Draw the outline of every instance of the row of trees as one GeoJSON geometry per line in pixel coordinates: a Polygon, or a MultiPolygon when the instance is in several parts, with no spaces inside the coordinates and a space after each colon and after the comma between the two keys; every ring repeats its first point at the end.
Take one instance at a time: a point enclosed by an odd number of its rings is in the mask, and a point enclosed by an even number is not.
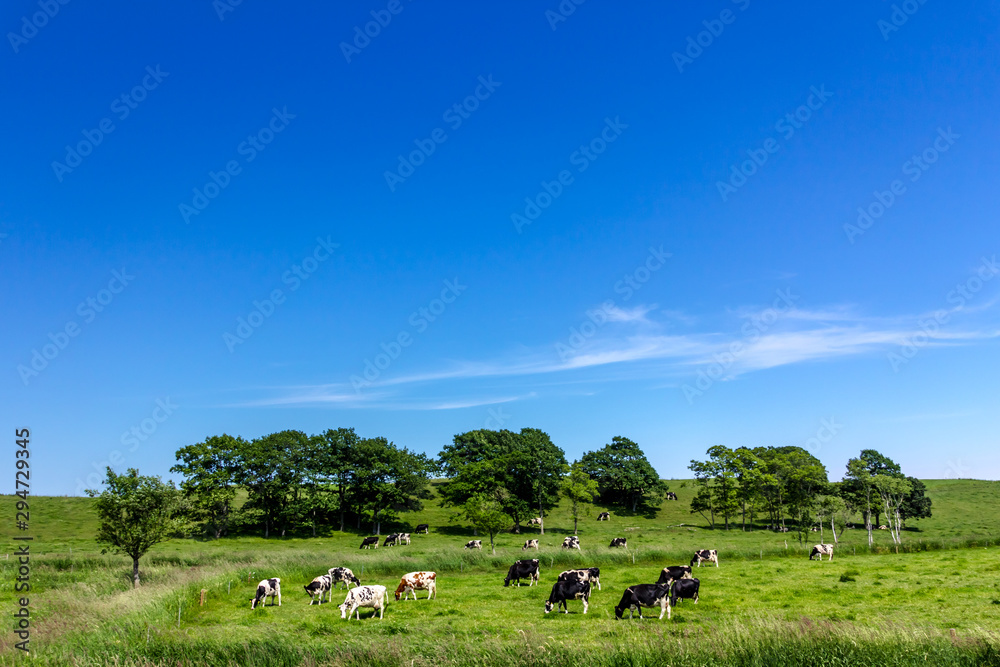
{"type": "Polygon", "coordinates": [[[691,504],[691,513],[700,513],[714,529],[718,521],[728,531],[738,520],[743,531],[752,528],[758,517],[766,517],[768,525],[786,528],[786,519],[797,529],[800,542],[811,527],[817,525],[823,530],[828,521],[836,542],[838,525],[841,531],[852,518],[860,514],[868,530],[869,545],[872,543],[872,529],[880,524],[883,516],[888,521],[893,540],[898,544],[905,520],[931,517],[931,500],[924,495],[925,487],[923,483],[902,473],[899,465],[875,450],[864,449],[859,457],[848,461],[846,477],[841,482],[829,483],[826,467],[815,457],[800,447],[764,447],[731,449],[723,446],[715,446],[708,449],[706,461],[692,461],[689,467],[694,474],[697,490],[691,504]]]}

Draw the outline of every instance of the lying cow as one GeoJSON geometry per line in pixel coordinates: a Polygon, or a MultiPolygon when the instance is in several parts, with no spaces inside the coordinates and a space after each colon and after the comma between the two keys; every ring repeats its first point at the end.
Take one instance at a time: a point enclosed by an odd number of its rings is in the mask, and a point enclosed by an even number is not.
{"type": "Polygon", "coordinates": [[[529,579],[529,586],[537,584],[540,574],[539,563],[539,559],[532,559],[530,560],[517,560],[509,569],[508,574],[504,581],[504,586],[508,587],[513,580],[519,588],[521,579],[529,579]]]}
{"type": "Polygon", "coordinates": [[[641,610],[643,607],[647,608],[660,607],[661,611],[659,618],[661,621],[665,613],[670,620],[671,616],[670,593],[672,587],[668,584],[638,584],[626,589],[619,603],[615,608],[616,618],[622,619],[625,610],[630,610],[630,619],[634,617],[634,612],[638,610],[640,618],[643,618],[641,610]]]}
{"type": "Polygon", "coordinates": [[[581,550],[578,536],[570,536],[565,538],[561,546],[567,549],[575,548],[581,550]]]}
{"type": "Polygon", "coordinates": [[[271,606],[274,606],[275,596],[277,599],[277,605],[281,607],[280,578],[271,578],[260,581],[257,588],[255,596],[251,601],[251,608],[254,609],[259,602],[263,607],[267,597],[270,597],[272,601],[271,606]]]}
{"type": "Polygon", "coordinates": [[[529,539],[523,544],[522,551],[530,548],[539,549],[539,539],[529,539]]]}
{"type": "Polygon", "coordinates": [[[610,513],[605,511],[606,512],[601,512],[598,516],[597,520],[600,521],[606,521],[610,519],[610,513]]]}
{"type": "Polygon", "coordinates": [[[332,585],[331,575],[328,574],[315,577],[310,584],[303,586],[310,598],[309,605],[312,605],[318,596],[319,604],[323,603],[324,596],[330,601],[332,585]]]}
{"type": "Polygon", "coordinates": [[[884,525],[879,525],[878,528],[878,530],[888,530],[888,526],[884,525]]]}
{"type": "Polygon", "coordinates": [[[328,569],[328,574],[331,579],[331,586],[342,584],[345,585],[342,587],[350,588],[350,584],[353,583],[357,586],[360,586],[360,581],[349,568],[341,567],[337,567],[328,569]]]}
{"type": "Polygon", "coordinates": [[[364,538],[361,544],[360,549],[368,549],[374,547],[376,550],[378,547],[379,539],[378,535],[364,538]]]}
{"type": "Polygon", "coordinates": [[[482,549],[482,540],[471,540],[465,544],[465,549],[482,549]]]}
{"type": "Polygon", "coordinates": [[[397,545],[400,536],[398,532],[387,536],[383,544],[384,547],[393,546],[397,545]]]}
{"type": "Polygon", "coordinates": [[[834,548],[834,545],[830,544],[818,544],[813,547],[809,557],[811,561],[814,556],[818,555],[821,563],[823,555],[829,556],[829,560],[832,560],[834,548]]]}
{"type": "Polygon", "coordinates": [[[377,585],[368,585],[349,590],[344,602],[338,606],[341,612],[341,618],[350,620],[351,616],[355,614],[360,622],[360,607],[366,607],[373,608],[373,619],[375,615],[374,611],[378,611],[380,620],[383,618],[384,609],[387,602],[387,591],[385,586],[377,585]]]}
{"type": "Polygon", "coordinates": [[[591,583],[592,587],[596,586],[598,590],[601,590],[600,577],[600,569],[596,567],[581,569],[563,571],[558,577],[556,581],[587,581],[591,583]]]}
{"type": "Polygon", "coordinates": [[[670,582],[682,579],[690,579],[692,576],[692,567],[688,566],[668,566],[662,570],[659,578],[656,583],[659,584],[669,584],[670,582]]]}
{"type": "Polygon", "coordinates": [[[694,578],[690,579],[681,579],[674,581],[671,589],[670,606],[676,606],[679,599],[693,599],[696,605],[699,598],[700,579],[694,578]]]}
{"type": "Polygon", "coordinates": [[[408,594],[412,592],[415,600],[417,599],[416,590],[428,590],[428,600],[433,596],[436,600],[436,572],[419,571],[406,574],[402,577],[398,586],[395,592],[395,599],[399,602],[401,595],[404,600],[407,599],[408,594]]]}
{"type": "Polygon", "coordinates": [[[420,524],[415,527],[414,533],[420,533],[429,534],[429,524],[420,524]]]}
{"type": "Polygon", "coordinates": [[[609,548],[619,547],[623,547],[627,548],[627,539],[624,537],[617,537],[612,539],[610,545],[609,543],[609,548]]]}
{"type": "Polygon", "coordinates": [[[561,605],[565,613],[569,614],[567,600],[582,600],[583,604],[583,613],[587,614],[591,586],[588,581],[557,581],[553,586],[549,598],[545,604],[545,614],[550,613],[554,608],[558,609],[561,605]]]}
{"type": "Polygon", "coordinates": [[[718,568],[719,564],[717,550],[711,549],[713,550],[697,550],[689,565],[694,566],[696,563],[699,568],[702,562],[714,562],[718,568]]]}

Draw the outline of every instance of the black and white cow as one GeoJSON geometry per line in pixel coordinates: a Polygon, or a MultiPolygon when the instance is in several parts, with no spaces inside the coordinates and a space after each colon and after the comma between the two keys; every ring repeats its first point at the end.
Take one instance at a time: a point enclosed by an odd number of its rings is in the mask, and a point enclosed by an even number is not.
{"type": "Polygon", "coordinates": [[[696,551],[690,563],[693,567],[696,563],[699,568],[702,562],[714,562],[718,568],[719,564],[718,555],[716,550],[712,549],[713,550],[700,550],[696,551]]]}
{"type": "Polygon", "coordinates": [[[531,559],[529,560],[517,560],[509,569],[508,574],[504,581],[504,586],[508,587],[513,580],[519,588],[521,579],[529,579],[529,586],[537,584],[540,574],[539,559],[531,559]]]}
{"type": "Polygon", "coordinates": [[[887,530],[889,529],[888,526],[884,525],[879,525],[878,528],[878,530],[887,530]]]}
{"type": "Polygon", "coordinates": [[[275,596],[277,599],[277,605],[281,607],[280,578],[271,578],[260,581],[257,588],[255,596],[251,601],[251,608],[255,609],[258,603],[263,607],[267,597],[270,597],[272,601],[271,606],[274,606],[275,596]]]}
{"type": "Polygon", "coordinates": [[[609,548],[618,547],[623,547],[627,548],[627,539],[624,537],[617,537],[612,539],[610,545],[609,543],[609,548]]]}
{"type": "Polygon", "coordinates": [[[536,517],[529,520],[527,525],[531,526],[534,525],[542,526],[543,524],[543,518],[541,517],[536,517]]]}
{"type": "Polygon", "coordinates": [[[324,595],[329,602],[332,586],[332,580],[329,574],[315,577],[310,584],[303,586],[310,598],[309,605],[312,605],[318,596],[319,604],[323,603],[324,595]]]}
{"type": "Polygon", "coordinates": [[[471,540],[465,544],[465,549],[482,549],[482,540],[471,540]]]}
{"type": "Polygon", "coordinates": [[[360,549],[369,549],[373,547],[377,549],[378,548],[379,538],[378,536],[371,536],[363,539],[363,541],[361,544],[360,549]]]}
{"type": "Polygon", "coordinates": [[[676,606],[679,599],[693,599],[696,605],[699,598],[700,579],[695,578],[690,579],[681,579],[674,581],[671,590],[670,606],[676,606]]]}
{"type": "Polygon", "coordinates": [[[610,513],[605,511],[606,512],[601,512],[598,516],[598,521],[606,521],[610,519],[610,513]]]}
{"type": "Polygon", "coordinates": [[[350,588],[350,584],[353,583],[357,586],[360,586],[360,581],[349,568],[341,567],[337,567],[328,569],[328,574],[331,579],[331,586],[336,586],[342,583],[344,588],[350,588]]]}
{"type": "Polygon", "coordinates": [[[675,501],[677,500],[677,496],[676,493],[667,491],[666,496],[666,500],[670,500],[675,501]]]}
{"type": "Polygon", "coordinates": [[[819,556],[819,560],[822,561],[822,556],[825,555],[829,556],[830,561],[833,557],[834,545],[830,544],[817,544],[812,549],[809,559],[812,560],[817,555],[819,556]]]}
{"type": "Polygon", "coordinates": [[[665,613],[669,621],[671,617],[670,592],[671,588],[670,584],[638,584],[626,589],[619,603],[615,608],[616,618],[622,619],[625,610],[629,610],[630,618],[634,618],[634,612],[638,610],[640,618],[643,618],[641,608],[661,607],[660,620],[665,613]]]}
{"type": "Polygon", "coordinates": [[[394,533],[387,536],[383,544],[384,547],[393,546],[397,545],[399,539],[400,533],[394,533]]]}
{"type": "Polygon", "coordinates": [[[410,545],[411,543],[411,537],[410,533],[400,533],[398,536],[397,543],[401,545],[403,544],[410,545]]]}
{"type": "Polygon", "coordinates": [[[429,534],[429,524],[418,524],[413,532],[420,533],[429,534]]]}
{"type": "Polygon", "coordinates": [[[575,548],[581,550],[579,539],[577,536],[567,536],[564,540],[561,546],[566,549],[570,549],[575,548]]]}
{"type": "Polygon", "coordinates": [[[374,611],[378,611],[380,620],[383,618],[384,609],[388,600],[386,587],[379,585],[368,585],[349,590],[344,602],[338,606],[342,614],[341,618],[349,620],[354,613],[360,622],[360,607],[374,608],[372,618],[375,616],[374,611]]]}
{"type": "Polygon", "coordinates": [[[549,613],[554,609],[558,609],[561,605],[565,613],[569,614],[567,600],[582,600],[583,604],[583,614],[587,613],[591,588],[589,581],[557,581],[553,586],[549,598],[545,604],[545,614],[549,613]]]}
{"type": "Polygon", "coordinates": [[[673,581],[681,579],[690,579],[692,576],[692,566],[668,566],[662,570],[659,578],[656,583],[661,584],[668,584],[673,581]]]}
{"type": "Polygon", "coordinates": [[[522,551],[530,548],[539,549],[539,539],[530,539],[526,540],[522,548],[522,551]]]}
{"type": "Polygon", "coordinates": [[[590,582],[592,587],[596,586],[598,590],[601,590],[600,575],[600,569],[597,567],[563,571],[557,578],[557,581],[586,581],[590,582]]]}

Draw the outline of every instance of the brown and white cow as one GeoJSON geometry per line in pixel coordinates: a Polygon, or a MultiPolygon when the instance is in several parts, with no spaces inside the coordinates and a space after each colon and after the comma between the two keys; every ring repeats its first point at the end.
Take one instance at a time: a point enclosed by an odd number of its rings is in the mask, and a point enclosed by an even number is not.
{"type": "Polygon", "coordinates": [[[428,590],[428,600],[433,596],[436,600],[436,573],[427,571],[409,572],[403,576],[395,592],[395,598],[398,602],[401,598],[405,600],[409,593],[413,593],[414,599],[417,599],[416,590],[428,590]]]}
{"type": "Polygon", "coordinates": [[[822,556],[825,555],[829,556],[830,561],[833,557],[834,545],[830,544],[818,544],[813,547],[809,557],[811,561],[815,555],[819,555],[819,560],[822,561],[822,556]]]}
{"type": "Polygon", "coordinates": [[[530,539],[526,540],[522,548],[522,551],[530,548],[539,549],[539,539],[530,539]]]}
{"type": "Polygon", "coordinates": [[[717,550],[711,549],[713,550],[700,550],[696,551],[690,563],[691,566],[695,566],[696,562],[699,568],[702,562],[714,562],[718,568],[719,564],[717,550]]]}

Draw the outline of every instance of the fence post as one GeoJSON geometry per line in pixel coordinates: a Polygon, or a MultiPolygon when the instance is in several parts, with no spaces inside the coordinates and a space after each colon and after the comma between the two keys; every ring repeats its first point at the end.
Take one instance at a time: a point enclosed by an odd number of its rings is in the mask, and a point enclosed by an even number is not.
{"type": "Polygon", "coordinates": [[[203,606],[205,603],[207,591],[207,589],[201,589],[200,594],[201,592],[199,606],[203,606]]]}

